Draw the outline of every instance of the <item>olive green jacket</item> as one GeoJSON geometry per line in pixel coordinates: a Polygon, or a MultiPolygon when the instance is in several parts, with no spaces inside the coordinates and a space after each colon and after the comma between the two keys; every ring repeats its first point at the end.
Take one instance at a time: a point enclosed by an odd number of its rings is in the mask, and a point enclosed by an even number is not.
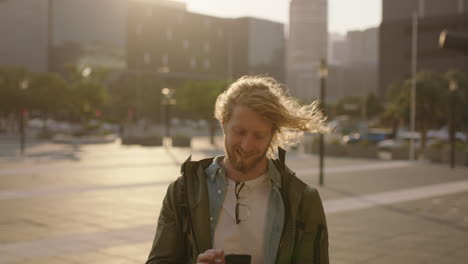
{"type": "MultiPolygon", "coordinates": [[[[197,256],[212,247],[212,230],[210,224],[210,202],[206,180],[206,168],[212,164],[213,158],[195,162],[187,161],[182,165],[181,172],[182,176],[170,185],[163,203],[153,244],[150,254],[146,263],[150,264],[163,263],[196,263],[197,256]]],[[[284,218],[282,231],[277,234],[279,242],[273,256],[265,259],[273,259],[275,263],[300,263],[323,264],[328,263],[328,232],[322,203],[317,190],[307,185],[297,178],[294,173],[287,168],[284,163],[284,150],[279,151],[280,160],[272,160],[281,175],[281,186],[279,190],[284,208],[284,218]]]]}

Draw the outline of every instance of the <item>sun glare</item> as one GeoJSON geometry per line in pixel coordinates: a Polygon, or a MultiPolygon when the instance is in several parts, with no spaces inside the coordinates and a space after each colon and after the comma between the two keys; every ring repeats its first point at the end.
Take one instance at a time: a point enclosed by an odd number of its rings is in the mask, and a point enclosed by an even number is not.
{"type": "MultiPolygon", "coordinates": [[[[289,19],[289,4],[290,0],[258,0],[254,1],[248,0],[183,0],[180,2],[186,2],[188,11],[216,16],[227,17],[234,17],[251,16],[276,21],[287,24],[289,19]]],[[[364,29],[378,26],[381,20],[381,1],[373,0],[328,0],[328,7],[329,31],[343,33],[350,30],[364,29]]]]}

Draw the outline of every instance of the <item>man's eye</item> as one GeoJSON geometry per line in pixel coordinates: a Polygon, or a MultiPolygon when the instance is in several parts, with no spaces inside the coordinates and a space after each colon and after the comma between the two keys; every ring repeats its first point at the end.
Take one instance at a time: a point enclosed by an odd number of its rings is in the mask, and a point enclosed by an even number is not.
{"type": "Polygon", "coordinates": [[[257,135],[256,134],[255,139],[259,140],[263,140],[264,138],[264,136],[257,135]]]}
{"type": "Polygon", "coordinates": [[[243,130],[234,130],[235,133],[239,135],[241,135],[245,134],[245,131],[243,130]]]}

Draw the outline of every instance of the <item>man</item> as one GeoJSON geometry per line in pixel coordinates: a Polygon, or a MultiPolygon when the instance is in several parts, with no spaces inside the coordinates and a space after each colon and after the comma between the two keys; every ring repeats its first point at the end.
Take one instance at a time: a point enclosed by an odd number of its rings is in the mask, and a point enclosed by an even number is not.
{"type": "Polygon", "coordinates": [[[251,263],[328,263],[328,235],[326,222],[321,200],[317,190],[303,183],[285,164],[285,151],[280,148],[296,142],[303,131],[324,131],[322,114],[317,110],[316,104],[301,106],[285,94],[281,86],[272,78],[245,76],[235,82],[223,93],[217,99],[215,107],[215,117],[221,122],[224,134],[225,156],[220,156],[195,162],[188,160],[181,167],[182,176],[169,186],[160,214],[156,234],[147,264],[158,263],[225,263],[224,256],[230,254],[251,255],[251,263]],[[271,158],[278,147],[278,159],[271,158]]]}

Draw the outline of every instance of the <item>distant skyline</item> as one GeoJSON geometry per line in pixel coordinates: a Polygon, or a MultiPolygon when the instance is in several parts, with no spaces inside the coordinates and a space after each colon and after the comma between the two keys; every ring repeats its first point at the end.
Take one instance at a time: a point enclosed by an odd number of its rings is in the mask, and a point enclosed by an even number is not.
{"type": "MultiPolygon", "coordinates": [[[[222,17],[234,17],[249,16],[266,19],[283,23],[288,25],[289,17],[289,0],[193,0],[178,0],[181,2],[186,2],[188,11],[222,17]]],[[[381,0],[328,0],[328,6],[329,32],[344,34],[348,31],[353,30],[360,30],[372,27],[378,27],[381,21],[381,0]]]]}

